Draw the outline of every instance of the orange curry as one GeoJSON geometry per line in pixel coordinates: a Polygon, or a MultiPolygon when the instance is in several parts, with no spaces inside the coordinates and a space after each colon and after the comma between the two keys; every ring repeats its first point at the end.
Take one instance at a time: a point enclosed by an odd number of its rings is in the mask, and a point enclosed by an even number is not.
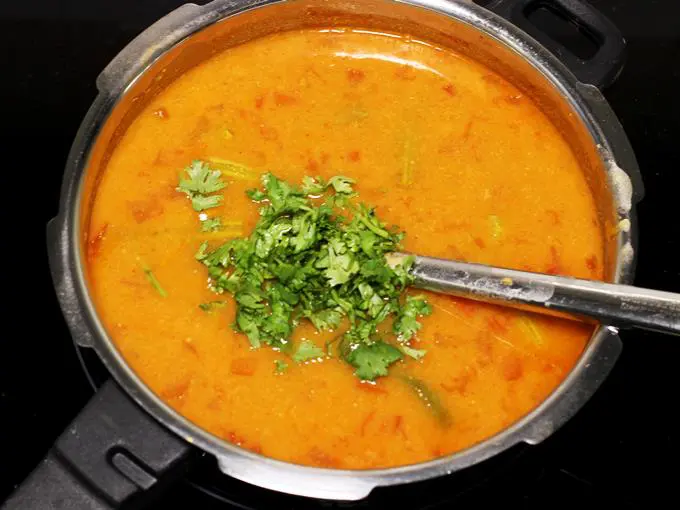
{"type": "MultiPolygon", "coordinates": [[[[435,312],[424,320],[414,345],[428,351],[423,360],[402,363],[402,370],[424,381],[450,413],[451,421],[445,427],[401,379],[388,376],[371,383],[359,381],[348,364],[335,358],[290,365],[284,374],[275,374],[275,363],[283,355],[268,348],[252,349],[245,335],[233,332],[234,304],[230,296],[224,308],[208,314],[197,306],[216,297],[207,284],[207,273],[194,257],[200,242],[248,235],[257,220],[257,209],[245,194],[266,170],[297,184],[305,175],[329,177],[340,173],[354,179],[362,201],[374,205],[381,219],[406,231],[405,250],[417,253],[586,278],[602,278],[603,247],[593,197],[569,145],[531,100],[490,70],[453,52],[396,35],[332,29],[286,32],[226,50],[179,77],[135,119],[115,150],[97,190],[86,241],[86,254],[92,294],[104,325],[128,363],[152,390],[180,413],[217,436],[263,455],[305,465],[355,469],[387,467],[421,462],[464,449],[502,430],[542,402],[570,371],[591,333],[591,327],[438,295],[427,295],[435,312]],[[253,175],[225,175],[224,205],[212,212],[224,217],[225,231],[200,233],[198,217],[186,196],[176,190],[179,172],[194,160],[235,161],[255,170],[253,175]],[[165,292],[162,296],[147,278],[149,268],[165,292]]],[[[303,325],[294,335],[322,345],[328,336],[303,325]]]]}

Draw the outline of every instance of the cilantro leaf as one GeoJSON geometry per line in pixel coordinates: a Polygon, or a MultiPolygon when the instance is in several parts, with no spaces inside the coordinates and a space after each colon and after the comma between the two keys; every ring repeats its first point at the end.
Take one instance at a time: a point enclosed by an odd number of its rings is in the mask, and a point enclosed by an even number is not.
{"type": "Polygon", "coordinates": [[[252,200],[256,202],[260,202],[266,199],[266,194],[261,191],[257,189],[251,189],[246,191],[247,196],[252,200]]]}
{"type": "Polygon", "coordinates": [[[334,176],[326,182],[320,177],[313,177],[305,176],[303,179],[302,190],[305,195],[315,196],[319,196],[326,192],[329,188],[333,188],[336,194],[343,195],[351,195],[355,193],[351,185],[355,183],[353,179],[343,176],[334,176]]]}
{"type": "Polygon", "coordinates": [[[305,195],[310,195],[314,196],[323,194],[326,190],[328,186],[321,177],[314,177],[305,176],[303,179],[302,190],[305,195]]]}
{"type": "Polygon", "coordinates": [[[374,209],[370,209],[362,205],[354,217],[373,233],[383,238],[389,238],[390,234],[376,217],[374,209]]]}
{"type": "Polygon", "coordinates": [[[418,317],[427,316],[432,313],[432,309],[423,296],[407,296],[405,304],[401,308],[398,316],[393,325],[393,330],[400,340],[404,342],[409,341],[422,326],[417,319],[418,317]]]}
{"type": "Polygon", "coordinates": [[[358,289],[364,301],[362,304],[364,308],[368,310],[369,316],[376,318],[387,304],[375,291],[372,286],[367,283],[363,282],[358,285],[358,289]]]}
{"type": "Polygon", "coordinates": [[[265,298],[260,289],[251,287],[238,291],[240,292],[235,293],[235,298],[239,305],[243,308],[254,310],[265,308],[265,298]]]}
{"type": "Polygon", "coordinates": [[[323,349],[317,346],[312,342],[307,340],[303,340],[299,345],[297,350],[293,356],[294,361],[299,363],[318,358],[325,356],[325,353],[323,349]]]}
{"type": "Polygon", "coordinates": [[[218,207],[222,204],[223,198],[221,195],[208,195],[210,196],[195,194],[191,199],[193,209],[198,212],[200,212],[210,208],[218,207]]]}
{"type": "Polygon", "coordinates": [[[226,302],[225,301],[215,300],[216,301],[205,302],[207,303],[202,303],[198,305],[201,310],[207,313],[212,312],[214,309],[219,308],[226,306],[226,302]]]}
{"type": "Polygon", "coordinates": [[[223,226],[221,218],[218,217],[214,218],[208,218],[201,221],[201,232],[212,232],[222,230],[223,226]]]}
{"type": "Polygon", "coordinates": [[[261,344],[260,341],[260,335],[257,317],[252,314],[244,312],[240,312],[237,316],[236,325],[237,330],[246,334],[253,348],[259,348],[261,344]]]}
{"type": "Polygon", "coordinates": [[[306,200],[302,192],[296,189],[286,182],[279,179],[271,173],[267,173],[262,176],[262,182],[266,192],[269,201],[274,212],[290,211],[294,211],[299,209],[306,205],[306,200]]]}
{"type": "Polygon", "coordinates": [[[352,184],[356,182],[352,179],[347,177],[341,176],[334,176],[328,181],[328,185],[333,187],[336,193],[341,194],[353,194],[352,184]]]}
{"type": "Polygon", "coordinates": [[[352,253],[348,251],[346,244],[342,241],[338,239],[333,239],[328,244],[328,266],[325,273],[331,287],[346,283],[353,274],[359,271],[360,268],[352,253]]]}
{"type": "Polygon", "coordinates": [[[195,258],[200,261],[206,258],[208,254],[207,252],[209,245],[208,241],[204,241],[199,247],[195,255],[195,258]]]}
{"type": "Polygon", "coordinates": [[[178,190],[187,194],[190,198],[198,194],[207,194],[216,192],[224,188],[226,185],[221,179],[221,172],[217,170],[211,170],[207,164],[201,161],[193,161],[190,167],[185,168],[183,176],[180,176],[178,190]]]}
{"type": "Polygon", "coordinates": [[[331,331],[337,329],[340,324],[343,315],[341,311],[342,310],[325,308],[317,312],[307,311],[305,312],[305,316],[310,320],[317,330],[324,330],[331,331]]]}
{"type": "Polygon", "coordinates": [[[309,248],[312,246],[316,238],[317,227],[316,216],[313,211],[309,213],[298,215],[293,218],[292,225],[292,230],[295,235],[291,241],[295,249],[295,252],[300,252],[309,248]]]}
{"type": "Polygon", "coordinates": [[[274,373],[278,375],[285,373],[288,368],[288,364],[285,361],[276,359],[274,362],[275,366],[274,373]]]}
{"type": "Polygon", "coordinates": [[[207,164],[201,161],[195,161],[181,173],[177,191],[185,193],[191,200],[193,209],[198,212],[221,205],[223,200],[222,195],[209,195],[223,189],[227,185],[221,179],[221,172],[217,170],[211,170],[207,164]]]}
{"type": "Polygon", "coordinates": [[[380,341],[372,344],[362,344],[358,345],[346,356],[346,360],[356,368],[355,374],[363,380],[374,380],[378,377],[387,375],[389,366],[402,358],[401,352],[396,348],[384,342],[380,341]]]}
{"type": "Polygon", "coordinates": [[[426,353],[426,351],[421,349],[416,349],[411,347],[407,345],[401,345],[401,349],[404,353],[405,354],[416,360],[421,359],[426,353]]]}

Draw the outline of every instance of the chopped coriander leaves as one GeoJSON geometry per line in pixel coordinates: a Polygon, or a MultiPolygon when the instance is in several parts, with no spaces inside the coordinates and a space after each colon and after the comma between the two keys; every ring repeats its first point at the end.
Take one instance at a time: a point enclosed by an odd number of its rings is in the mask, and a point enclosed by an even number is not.
{"type": "Polygon", "coordinates": [[[323,194],[331,188],[338,194],[353,195],[354,193],[352,186],[355,182],[353,179],[342,176],[335,176],[325,182],[321,177],[313,177],[306,176],[303,178],[302,189],[303,193],[309,196],[319,196],[323,194]]]}
{"type": "Polygon", "coordinates": [[[423,296],[407,296],[405,303],[401,308],[397,318],[393,324],[393,330],[400,340],[405,342],[411,339],[422,326],[418,321],[418,317],[427,316],[432,313],[432,309],[423,296]]]}
{"type": "Polygon", "coordinates": [[[251,189],[246,192],[246,193],[248,197],[252,200],[256,202],[260,202],[265,200],[267,196],[266,194],[261,191],[257,189],[251,189]]]}
{"type": "Polygon", "coordinates": [[[318,177],[314,178],[312,177],[307,176],[303,177],[302,190],[306,195],[314,196],[315,195],[322,195],[326,191],[327,187],[322,178],[318,177]]]}
{"type": "Polygon", "coordinates": [[[206,303],[202,303],[198,305],[201,310],[205,312],[211,312],[217,308],[221,308],[227,305],[225,301],[215,300],[216,301],[211,301],[206,303]]]}
{"type": "Polygon", "coordinates": [[[191,197],[192,206],[194,210],[198,212],[203,211],[207,209],[217,207],[222,204],[223,198],[221,195],[213,195],[207,196],[198,194],[191,197]]]}
{"type": "Polygon", "coordinates": [[[356,218],[369,230],[373,233],[383,238],[390,239],[390,234],[375,216],[374,211],[364,206],[357,212],[356,218]]]}
{"type": "Polygon", "coordinates": [[[200,261],[201,260],[205,259],[207,256],[207,252],[209,245],[208,241],[204,241],[199,247],[195,255],[195,258],[200,261]]]}
{"type": "Polygon", "coordinates": [[[353,194],[352,184],[356,182],[352,179],[347,177],[341,176],[333,176],[328,182],[328,186],[332,186],[335,192],[339,194],[346,194],[348,195],[353,194]]]}
{"type": "Polygon", "coordinates": [[[188,195],[197,194],[207,194],[216,192],[224,188],[227,185],[221,181],[221,172],[216,170],[211,170],[206,163],[199,161],[194,161],[191,165],[184,170],[185,176],[180,178],[178,189],[188,195]]]}
{"type": "Polygon", "coordinates": [[[218,246],[203,242],[195,258],[206,266],[211,290],[233,295],[237,306],[234,329],[246,335],[253,349],[266,345],[288,354],[298,363],[337,353],[355,369],[355,373],[360,379],[371,380],[388,374],[390,366],[407,356],[419,360],[426,352],[409,346],[408,342],[420,328],[419,318],[432,312],[423,297],[405,296],[406,288],[414,281],[409,271],[414,259],[407,257],[397,264],[388,264],[385,255],[399,250],[403,234],[383,224],[373,209],[365,205],[352,203],[356,195],[353,180],[339,175],[328,179],[306,177],[300,188],[269,173],[262,176],[262,189],[250,190],[247,194],[261,208],[258,223],[248,237],[232,239],[218,246]],[[291,348],[291,336],[296,327],[304,320],[311,322],[317,330],[338,331],[337,347],[327,346],[326,350],[306,340],[291,348]],[[386,321],[392,328],[381,326],[386,321]]]}
{"type": "Polygon", "coordinates": [[[311,321],[317,330],[322,331],[332,331],[338,328],[343,316],[341,309],[332,309],[326,308],[315,312],[311,310],[304,311],[304,316],[311,321]]]}
{"type": "Polygon", "coordinates": [[[221,195],[212,195],[222,189],[227,185],[221,179],[221,172],[218,170],[213,170],[205,163],[201,161],[194,161],[189,167],[185,168],[183,172],[180,176],[179,184],[176,190],[184,193],[191,199],[194,210],[198,212],[221,205],[223,198],[221,195]]]}
{"type": "Polygon", "coordinates": [[[217,217],[218,218],[208,218],[201,221],[201,232],[213,232],[221,230],[224,228],[221,218],[217,217]]]}
{"type": "Polygon", "coordinates": [[[347,361],[356,368],[355,374],[360,378],[364,380],[373,380],[380,376],[386,376],[390,365],[402,359],[402,354],[398,349],[391,345],[381,341],[371,344],[360,344],[353,348],[346,357],[347,361]]]}
{"type": "Polygon", "coordinates": [[[426,353],[426,351],[421,349],[416,349],[411,347],[407,345],[401,345],[400,347],[404,354],[405,354],[416,360],[421,359],[426,353]]]}
{"type": "Polygon", "coordinates": [[[237,313],[236,322],[234,326],[235,330],[246,334],[250,343],[253,348],[258,348],[261,346],[260,339],[260,335],[258,327],[258,317],[246,311],[237,313]]]}
{"type": "Polygon", "coordinates": [[[322,348],[317,346],[311,341],[303,340],[299,345],[294,355],[293,356],[293,360],[299,363],[311,360],[320,358],[325,356],[325,352],[322,348]]]}
{"type": "Polygon", "coordinates": [[[323,254],[325,262],[327,266],[324,272],[330,286],[333,287],[348,282],[351,276],[359,271],[360,268],[358,262],[351,252],[349,252],[346,243],[338,238],[333,238],[326,244],[327,254],[323,254]]]}
{"type": "Polygon", "coordinates": [[[281,360],[275,360],[274,362],[275,366],[274,373],[278,375],[285,373],[288,368],[288,364],[285,361],[281,360]]]}

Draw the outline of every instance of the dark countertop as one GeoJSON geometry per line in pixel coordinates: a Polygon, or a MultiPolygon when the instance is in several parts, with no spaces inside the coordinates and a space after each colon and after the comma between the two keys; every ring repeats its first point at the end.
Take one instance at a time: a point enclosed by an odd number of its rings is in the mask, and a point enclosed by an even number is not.
{"type": "MultiPolygon", "coordinates": [[[[3,212],[5,230],[2,271],[4,333],[0,345],[0,500],[24,478],[91,394],[79,365],[53,293],[46,260],[44,235],[46,222],[56,213],[63,165],[77,127],[95,95],[94,78],[123,45],[154,20],[180,4],[182,0],[59,0],[27,0],[0,3],[0,91],[0,159],[5,165],[3,212]]],[[[677,375],[680,345],[677,339],[644,332],[623,332],[624,352],[616,367],[599,392],[574,419],[544,443],[532,449],[532,472],[516,490],[492,496],[512,507],[539,508],[566,502],[582,503],[586,498],[632,508],[655,507],[654,500],[674,496],[680,456],[680,427],[675,406],[680,383],[677,375]]],[[[635,150],[646,186],[646,196],[639,208],[640,245],[636,285],[680,292],[680,226],[676,223],[680,166],[680,39],[680,3],[676,0],[592,0],[624,33],[629,43],[628,63],[619,79],[605,94],[621,120],[635,150]]],[[[175,502],[190,502],[202,509],[215,508],[208,498],[182,485],[169,496],[175,502]]],[[[459,506],[465,508],[492,501],[489,494],[459,499],[459,506]]]]}

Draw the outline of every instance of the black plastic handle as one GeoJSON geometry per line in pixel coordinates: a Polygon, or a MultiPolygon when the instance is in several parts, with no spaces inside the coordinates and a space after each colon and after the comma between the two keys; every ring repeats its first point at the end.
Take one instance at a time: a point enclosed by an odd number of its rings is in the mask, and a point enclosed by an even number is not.
{"type": "Polygon", "coordinates": [[[2,510],[102,510],[140,508],[145,505],[167,485],[183,473],[195,449],[161,425],[131,400],[115,382],[107,381],[54,444],[44,460],[2,506],[2,510]]]}
{"type": "Polygon", "coordinates": [[[514,24],[537,40],[558,57],[576,76],[581,82],[592,84],[602,89],[612,84],[617,78],[624,66],[626,53],[626,42],[622,34],[611,21],[584,0],[494,0],[485,7],[514,24]],[[597,48],[593,55],[586,58],[577,56],[563,44],[539,28],[528,17],[539,9],[545,9],[554,15],[576,26],[581,34],[595,44],[597,48]]]}

